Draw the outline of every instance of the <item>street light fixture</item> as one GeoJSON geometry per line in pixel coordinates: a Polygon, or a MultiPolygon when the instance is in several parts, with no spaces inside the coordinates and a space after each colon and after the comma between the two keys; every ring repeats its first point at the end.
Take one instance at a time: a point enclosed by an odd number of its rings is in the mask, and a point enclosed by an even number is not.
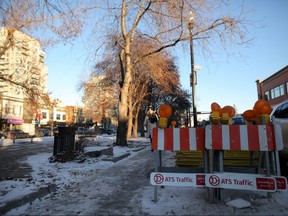
{"type": "Polygon", "coordinates": [[[193,43],[193,33],[194,19],[192,15],[192,14],[191,10],[189,14],[188,26],[190,37],[190,51],[191,65],[190,84],[192,88],[192,101],[193,119],[194,127],[197,127],[197,116],[196,99],[196,88],[195,88],[197,81],[197,75],[194,66],[194,62],[193,43]]]}

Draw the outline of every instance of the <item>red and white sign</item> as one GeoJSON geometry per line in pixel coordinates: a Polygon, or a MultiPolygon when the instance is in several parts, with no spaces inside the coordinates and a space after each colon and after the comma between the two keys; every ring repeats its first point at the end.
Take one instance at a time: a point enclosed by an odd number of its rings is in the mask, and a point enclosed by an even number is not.
{"type": "Polygon", "coordinates": [[[277,188],[277,190],[281,190],[282,191],[287,190],[287,179],[285,177],[281,176],[273,176],[274,179],[275,177],[277,188]]]}
{"type": "Polygon", "coordinates": [[[205,128],[163,128],[165,129],[157,128],[153,128],[152,135],[152,148],[155,150],[170,150],[172,151],[177,150],[188,151],[197,150],[201,150],[201,151],[205,150],[205,128]]]}
{"type": "Polygon", "coordinates": [[[205,177],[205,184],[207,187],[218,188],[234,189],[245,190],[252,190],[263,191],[272,192],[276,191],[276,182],[275,178],[271,177],[265,177],[260,175],[254,174],[250,174],[230,173],[219,173],[215,174],[206,174],[205,177]]]}
{"type": "Polygon", "coordinates": [[[205,187],[205,174],[182,173],[168,173],[156,172],[152,172],[150,175],[150,182],[152,185],[156,185],[175,186],[181,186],[200,187],[205,187]]]}
{"type": "Polygon", "coordinates": [[[281,132],[281,128],[277,125],[216,125],[212,125],[206,126],[205,133],[205,146],[207,149],[220,150],[234,150],[239,151],[243,150],[252,151],[268,151],[283,150],[283,142],[281,132]]]}

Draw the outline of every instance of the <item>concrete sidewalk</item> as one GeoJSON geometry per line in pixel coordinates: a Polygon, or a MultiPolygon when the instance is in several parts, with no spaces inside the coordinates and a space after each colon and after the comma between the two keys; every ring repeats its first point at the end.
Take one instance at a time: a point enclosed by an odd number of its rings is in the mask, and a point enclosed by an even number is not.
{"type": "MultiPolygon", "coordinates": [[[[118,197],[122,194],[127,194],[127,198],[128,197],[132,196],[137,188],[139,188],[139,183],[143,186],[147,186],[150,182],[146,180],[149,178],[149,174],[152,169],[153,165],[151,158],[147,157],[149,155],[151,156],[150,148],[146,148],[148,145],[133,149],[133,151],[142,151],[136,154],[140,157],[133,156],[129,158],[129,163],[118,163],[123,159],[130,156],[130,152],[116,157],[111,156],[106,158],[107,162],[108,161],[118,162],[107,170],[103,170],[101,178],[108,179],[116,175],[120,178],[119,180],[121,188],[117,188],[116,192],[114,189],[115,195],[107,197],[104,193],[98,196],[103,198],[99,201],[99,205],[104,207],[113,203],[119,203],[119,205],[125,205],[124,201],[119,202],[118,197]],[[126,170],[130,168],[128,164],[132,164],[139,163],[142,159],[139,158],[144,158],[143,165],[140,166],[146,165],[141,169],[128,172],[126,170]],[[141,179],[135,179],[135,172],[140,172],[136,175],[141,179]],[[130,182],[129,190],[128,191],[127,182],[130,182]],[[123,186],[122,184],[123,182],[126,182],[123,186]],[[133,179],[134,183],[130,181],[133,179]]],[[[46,187],[42,187],[38,190],[18,199],[7,202],[5,206],[0,207],[0,214],[3,215],[11,210],[26,204],[30,203],[29,209],[33,207],[33,202],[36,200],[43,199],[47,200],[51,196],[60,196],[62,200],[70,200],[70,198],[64,197],[57,192],[57,185],[51,184],[46,187]]],[[[91,180],[87,182],[83,182],[81,185],[77,185],[78,190],[82,191],[84,187],[90,191],[93,190],[93,184],[91,184],[91,180]]],[[[53,214],[60,213],[53,211],[55,205],[59,205],[59,202],[55,203],[53,202],[48,214],[53,214]]],[[[108,147],[100,150],[107,153],[109,153],[108,147]]],[[[86,196],[85,191],[83,193],[78,195],[84,197],[86,196]]],[[[70,197],[69,196],[69,190],[67,192],[66,196],[70,197]]],[[[39,212],[39,214],[43,214],[43,212],[39,212]]],[[[96,182],[98,177],[95,177],[96,182]]],[[[130,202],[127,199],[125,202],[130,202]]],[[[81,211],[87,211],[87,209],[83,210],[81,211]]],[[[68,213],[63,212],[64,215],[68,213]]],[[[111,185],[114,184],[110,181],[111,185]]],[[[110,184],[107,181],[106,184],[110,184]]],[[[47,204],[49,207],[50,203],[47,204]]],[[[100,155],[103,153],[99,153],[100,155]]],[[[75,186],[71,186],[72,188],[75,186]]]]}

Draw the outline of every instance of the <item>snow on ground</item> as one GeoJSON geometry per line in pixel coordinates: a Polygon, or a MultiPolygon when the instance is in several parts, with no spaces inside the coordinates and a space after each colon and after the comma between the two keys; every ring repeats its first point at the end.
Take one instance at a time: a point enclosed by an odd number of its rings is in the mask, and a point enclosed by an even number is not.
{"type": "MultiPolygon", "coordinates": [[[[153,185],[141,189],[141,194],[142,210],[150,215],[222,215],[224,214],[229,215],[233,214],[242,215],[288,215],[288,191],[284,191],[273,193],[271,198],[267,198],[267,193],[260,192],[225,190],[225,198],[224,202],[211,203],[205,200],[206,194],[206,190],[202,188],[172,187],[159,188],[158,193],[158,202],[153,202],[154,189],[153,185]]],[[[28,180],[20,180],[0,181],[0,208],[9,201],[19,198],[50,184],[56,184],[58,193],[69,193],[74,193],[73,196],[77,196],[78,191],[72,190],[70,185],[80,185],[96,173],[104,170],[115,165],[115,162],[101,160],[106,156],[102,156],[95,158],[88,158],[82,163],[78,163],[74,161],[63,163],[49,163],[50,153],[41,153],[41,154],[30,156],[24,162],[30,164],[33,168],[32,178],[28,180]]],[[[98,136],[94,143],[87,144],[91,150],[105,146],[112,146],[115,141],[115,137],[107,136],[98,136]]],[[[122,163],[129,163],[129,157],[139,153],[130,146],[124,148],[113,146],[114,157],[128,152],[132,154],[122,163]]],[[[6,214],[8,215],[22,215],[29,204],[14,209],[6,214]]],[[[105,191],[108,195],[111,186],[104,177],[98,181],[103,183],[103,188],[99,189],[105,191]]],[[[140,146],[149,146],[147,139],[140,138],[133,140],[140,146]]],[[[93,192],[87,188],[87,196],[92,197],[93,192]]],[[[41,200],[35,200],[35,203],[40,205],[41,200]]]]}

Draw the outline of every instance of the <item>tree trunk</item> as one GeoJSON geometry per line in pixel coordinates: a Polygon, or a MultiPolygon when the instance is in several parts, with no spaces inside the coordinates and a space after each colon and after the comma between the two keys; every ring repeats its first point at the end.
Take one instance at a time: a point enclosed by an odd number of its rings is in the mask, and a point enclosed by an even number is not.
{"type": "MultiPolygon", "coordinates": [[[[127,146],[127,139],[128,119],[128,101],[127,103],[129,92],[129,88],[132,78],[132,69],[130,48],[131,44],[129,39],[126,40],[125,53],[124,57],[125,59],[125,66],[123,69],[124,75],[123,73],[122,78],[123,84],[120,85],[120,93],[118,109],[119,109],[118,120],[118,124],[116,141],[116,145],[121,146],[127,146]]],[[[124,60],[120,58],[120,61],[124,60]]]]}
{"type": "MultiPolygon", "coordinates": [[[[123,102],[119,101],[119,106],[118,123],[117,134],[116,141],[116,145],[119,146],[127,146],[127,141],[126,137],[127,133],[127,122],[128,124],[127,117],[127,103],[123,104],[123,102]]],[[[121,98],[123,98],[123,94],[121,94],[121,98]]]]}
{"type": "MultiPolygon", "coordinates": [[[[138,103],[136,110],[135,116],[134,127],[133,134],[134,138],[137,138],[138,136],[138,126],[139,122],[138,122],[140,110],[140,107],[141,103],[138,103]]],[[[140,127],[141,129],[141,126],[140,127]]]]}
{"type": "Polygon", "coordinates": [[[133,129],[133,137],[136,138],[138,137],[138,115],[136,115],[133,129]]]}
{"type": "Polygon", "coordinates": [[[128,124],[127,135],[127,139],[131,138],[132,131],[133,121],[133,112],[132,99],[129,95],[128,98],[128,108],[129,106],[128,115],[128,124]]]}

